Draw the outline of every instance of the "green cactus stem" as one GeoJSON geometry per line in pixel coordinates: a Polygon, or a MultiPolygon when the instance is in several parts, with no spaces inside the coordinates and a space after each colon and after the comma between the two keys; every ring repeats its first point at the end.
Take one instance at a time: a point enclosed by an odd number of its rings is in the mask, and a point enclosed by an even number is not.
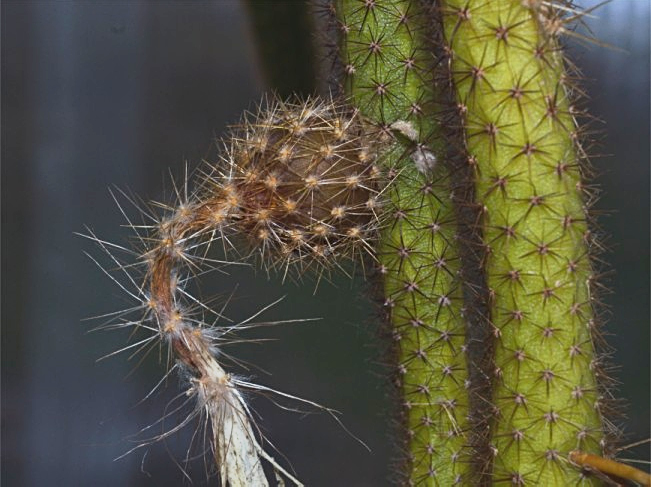
{"type": "Polygon", "coordinates": [[[390,0],[356,1],[343,0],[336,5],[344,89],[354,105],[386,134],[391,133],[398,140],[381,159],[395,179],[390,186],[387,205],[383,208],[385,225],[381,233],[378,254],[380,272],[383,278],[384,306],[395,343],[394,363],[396,382],[401,395],[401,421],[407,433],[404,445],[405,460],[400,467],[405,483],[416,485],[452,485],[460,483],[468,477],[468,379],[465,349],[465,327],[462,312],[462,289],[459,277],[460,262],[456,239],[457,221],[452,204],[450,170],[446,165],[437,118],[437,107],[429,32],[432,23],[428,13],[418,1],[390,0]]]}
{"type": "Polygon", "coordinates": [[[494,454],[493,484],[530,485],[594,485],[599,481],[587,477],[567,460],[570,451],[577,449],[601,455],[603,434],[595,359],[591,253],[595,244],[587,227],[586,193],[580,177],[584,155],[577,141],[580,133],[572,104],[575,95],[557,37],[563,31],[565,10],[552,8],[549,2],[514,0],[443,0],[443,21],[458,108],[464,119],[465,141],[469,161],[476,173],[475,195],[482,210],[481,230],[486,251],[485,268],[489,290],[490,312],[496,341],[493,403],[497,412],[491,438],[494,454]]]}

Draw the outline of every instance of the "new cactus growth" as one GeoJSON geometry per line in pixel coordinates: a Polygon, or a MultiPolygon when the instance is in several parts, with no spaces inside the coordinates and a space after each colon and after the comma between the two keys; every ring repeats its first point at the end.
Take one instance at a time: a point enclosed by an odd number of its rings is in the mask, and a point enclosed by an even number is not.
{"type": "Polygon", "coordinates": [[[496,341],[493,403],[497,413],[491,434],[494,451],[494,484],[532,485],[583,485],[595,483],[567,461],[569,452],[576,449],[601,454],[604,435],[596,376],[594,298],[591,294],[593,271],[590,258],[596,244],[588,228],[587,207],[591,200],[581,179],[585,162],[574,103],[576,96],[557,36],[563,31],[566,7],[548,2],[513,0],[444,0],[442,8],[445,36],[448,44],[451,75],[457,94],[457,107],[463,118],[468,162],[475,168],[476,199],[480,207],[491,320],[496,341]]]}
{"type": "Polygon", "coordinates": [[[383,210],[386,219],[378,247],[379,271],[383,280],[384,306],[395,345],[395,378],[401,397],[401,420],[405,435],[405,462],[400,468],[406,483],[422,485],[451,485],[461,483],[468,476],[468,381],[459,254],[457,247],[457,221],[452,204],[450,170],[446,163],[437,116],[440,109],[434,84],[429,11],[418,2],[387,0],[343,1],[335,5],[336,26],[340,39],[339,57],[343,72],[342,84],[346,93],[363,114],[395,137],[396,142],[385,151],[382,161],[394,177],[387,194],[388,203],[383,210]]]}
{"type": "Polygon", "coordinates": [[[298,277],[311,270],[319,276],[348,260],[361,261],[360,255],[372,252],[370,241],[376,239],[382,202],[383,173],[376,163],[386,140],[352,108],[329,99],[282,101],[270,99],[253,114],[249,114],[221,142],[220,161],[207,164],[181,187],[175,187],[177,200],[171,205],[155,204],[164,209],[161,216],[154,208],[140,209],[148,225],[128,225],[135,231],[141,248],[134,252],[98,239],[91,231],[87,237],[99,243],[126,282],[113,278],[139,304],[127,312],[117,313],[118,326],[133,326],[149,336],[123,349],[144,348],[159,340],[167,346],[171,357],[190,382],[186,395],[197,398],[196,415],[204,417],[211,449],[223,486],[268,485],[262,461],[270,464],[279,480],[281,476],[300,486],[300,482],[269,455],[263,447],[243,391],[266,391],[319,408],[317,404],[250,383],[226,372],[220,347],[230,341],[228,337],[239,329],[256,326],[248,321],[224,327],[211,325],[207,317],[212,316],[217,323],[223,317],[191,293],[191,279],[228,263],[209,258],[209,249],[217,244],[235,264],[254,256],[267,269],[298,277]],[[125,265],[112,254],[113,249],[137,255],[137,262],[125,265]],[[129,311],[141,314],[134,321],[120,322],[129,311]],[[133,275],[135,269],[141,269],[140,275],[133,275]]]}

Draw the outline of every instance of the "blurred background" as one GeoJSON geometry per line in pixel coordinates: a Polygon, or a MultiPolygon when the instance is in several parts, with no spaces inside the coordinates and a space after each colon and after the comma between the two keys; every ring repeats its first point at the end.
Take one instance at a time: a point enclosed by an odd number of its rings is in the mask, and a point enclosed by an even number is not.
{"type": "MultiPolygon", "coordinates": [[[[160,486],[188,484],[180,469],[193,428],[113,461],[137,444],[132,435],[164,416],[168,402],[178,394],[178,379],[170,379],[165,389],[140,402],[161,378],[163,359],[152,353],[142,364],[121,355],[96,363],[96,359],[125,345],[127,333],[87,333],[96,323],[81,320],[129,306],[127,298],[82,252],[99,255],[101,250],[73,234],[88,225],[103,239],[127,245],[130,234],[107,189],[113,185],[148,199],[162,199],[170,190],[168,170],[181,177],[185,161],[191,169],[211,153],[212,140],[267,91],[310,93],[325,85],[309,36],[315,22],[301,2],[266,2],[64,2],[4,0],[2,8],[2,484],[8,486],[160,486]],[[270,22],[278,30],[271,39],[262,34],[270,22]]],[[[295,324],[251,332],[248,336],[276,339],[263,345],[241,345],[234,353],[271,373],[252,372],[256,381],[341,410],[344,424],[372,448],[369,453],[326,414],[302,415],[283,411],[264,398],[251,398],[262,428],[308,485],[387,486],[392,455],[388,400],[383,381],[372,306],[364,284],[343,278],[322,286],[315,297],[312,283],[284,284],[247,268],[203,282],[204,296],[228,295],[240,284],[225,314],[238,321],[285,295],[285,300],[263,313],[264,320],[322,317],[321,321],[295,324]]],[[[649,438],[649,0],[617,0],[600,7],[588,21],[595,37],[617,49],[574,41],[573,52],[586,77],[590,113],[606,122],[594,160],[603,194],[598,206],[611,251],[606,257],[615,272],[607,281],[613,293],[605,297],[613,315],[606,326],[621,386],[615,395],[625,400],[624,443],[649,438]]],[[[199,459],[189,466],[193,484],[205,485],[204,467],[199,459]]],[[[173,413],[164,424],[157,424],[140,439],[160,433],[184,418],[173,413]]],[[[648,445],[621,456],[648,459],[648,445]]]]}

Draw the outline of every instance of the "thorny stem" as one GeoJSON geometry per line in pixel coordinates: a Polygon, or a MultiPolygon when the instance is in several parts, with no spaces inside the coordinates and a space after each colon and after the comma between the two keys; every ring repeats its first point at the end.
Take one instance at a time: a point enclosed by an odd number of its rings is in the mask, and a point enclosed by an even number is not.
{"type": "Polygon", "coordinates": [[[198,207],[185,208],[182,214],[175,215],[160,228],[159,243],[147,256],[150,262],[150,305],[162,336],[170,345],[178,361],[190,371],[193,378],[193,391],[209,417],[212,431],[211,441],[222,484],[234,486],[257,485],[264,486],[268,485],[259,455],[260,447],[251,426],[247,409],[230,378],[216,360],[214,346],[200,328],[194,327],[184,315],[177,301],[176,285],[177,267],[182,260],[189,236],[198,231],[206,232],[205,219],[201,216],[215,211],[208,206],[198,207]]]}
{"type": "Polygon", "coordinates": [[[365,115],[397,139],[392,149],[385,152],[382,161],[394,177],[388,194],[389,204],[383,210],[387,219],[378,244],[379,273],[383,279],[384,307],[395,347],[392,366],[401,404],[400,420],[406,436],[402,445],[404,458],[399,467],[406,483],[422,485],[451,485],[459,483],[468,475],[468,377],[465,351],[466,345],[456,232],[457,223],[451,197],[450,170],[446,163],[437,120],[438,107],[432,73],[435,67],[430,44],[431,21],[428,10],[418,1],[394,0],[344,0],[336,3],[336,26],[340,39],[340,60],[343,72],[341,83],[354,104],[365,115]]]}
{"type": "Polygon", "coordinates": [[[567,454],[576,448],[599,454],[603,447],[602,398],[597,384],[598,362],[595,358],[595,340],[593,255],[599,247],[588,228],[587,208],[592,198],[580,180],[586,165],[573,103],[577,93],[566,67],[558,39],[567,9],[548,2],[513,0],[443,0],[442,11],[452,81],[457,93],[457,107],[464,119],[464,135],[469,164],[475,169],[476,200],[482,211],[480,229],[483,235],[491,320],[496,340],[493,402],[496,412],[493,432],[494,461],[493,482],[520,485],[585,485],[598,483],[567,462],[567,454]]]}
{"type": "MultiPolygon", "coordinates": [[[[286,274],[314,269],[320,275],[347,259],[356,259],[360,253],[370,253],[369,235],[375,235],[378,225],[376,211],[380,171],[375,164],[379,141],[373,134],[368,134],[358,112],[330,99],[282,101],[271,98],[255,113],[244,117],[242,125],[224,138],[220,162],[197,172],[196,187],[189,195],[186,181],[182,192],[176,191],[178,200],[171,206],[161,205],[167,213],[161,218],[152,216],[155,222],[143,243],[146,248],[143,257],[147,269],[144,288],[150,292],[146,300],[147,319],[152,319],[162,339],[167,342],[177,361],[190,375],[193,386],[189,392],[196,395],[212,426],[212,446],[223,485],[267,485],[262,459],[294,483],[300,483],[263,450],[254,433],[250,414],[240,390],[268,390],[230,376],[217,361],[218,345],[214,336],[216,332],[193,317],[192,307],[200,303],[184,291],[189,271],[199,274],[212,261],[205,256],[213,242],[220,242],[228,253],[236,253],[238,262],[252,254],[257,256],[267,268],[278,268],[286,274]]],[[[318,404],[275,391],[269,390],[283,397],[334,413],[318,404]]]]}

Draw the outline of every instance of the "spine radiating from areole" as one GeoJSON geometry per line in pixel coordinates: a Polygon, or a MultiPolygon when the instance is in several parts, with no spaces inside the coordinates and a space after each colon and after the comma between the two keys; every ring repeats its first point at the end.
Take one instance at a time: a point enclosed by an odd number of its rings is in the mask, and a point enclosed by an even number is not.
{"type": "Polygon", "coordinates": [[[393,178],[386,195],[388,201],[383,209],[383,225],[378,246],[379,271],[383,281],[384,307],[394,343],[393,366],[401,403],[400,421],[406,434],[402,446],[405,458],[398,467],[405,483],[416,485],[454,485],[468,480],[468,382],[462,288],[459,275],[460,261],[457,246],[457,220],[452,202],[452,184],[437,121],[440,106],[436,99],[429,11],[420,1],[384,0],[364,1],[344,0],[331,4],[339,43],[338,56],[342,71],[340,82],[352,104],[394,138],[394,144],[383,153],[382,164],[388,168],[393,178]]]}
{"type": "Polygon", "coordinates": [[[601,454],[604,435],[600,410],[601,397],[596,380],[594,298],[591,294],[593,267],[590,259],[596,244],[588,228],[587,207],[591,199],[581,181],[586,157],[579,144],[580,131],[573,102],[576,95],[558,39],[565,25],[564,17],[574,11],[563,3],[515,0],[443,0],[441,7],[452,81],[457,95],[456,105],[462,117],[468,161],[475,170],[475,198],[481,209],[481,222],[492,325],[496,342],[493,399],[496,415],[492,431],[494,454],[493,483],[517,485],[591,485],[599,480],[587,477],[567,460],[569,452],[575,449],[601,454]]]}

